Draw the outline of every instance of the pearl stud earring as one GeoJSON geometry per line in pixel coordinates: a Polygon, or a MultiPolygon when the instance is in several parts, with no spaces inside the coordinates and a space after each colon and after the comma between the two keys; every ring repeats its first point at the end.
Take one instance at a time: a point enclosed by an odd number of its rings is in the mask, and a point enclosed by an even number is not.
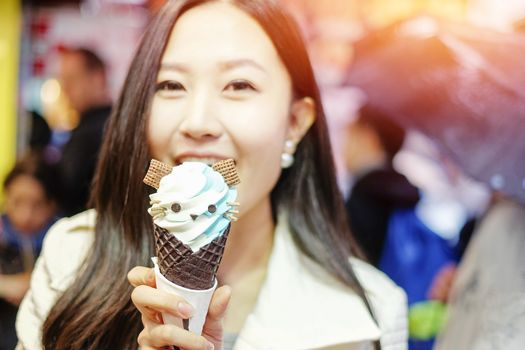
{"type": "Polygon", "coordinates": [[[290,140],[286,140],[288,141],[285,141],[283,153],[281,155],[281,168],[286,169],[284,168],[289,168],[294,162],[294,153],[296,149],[296,143],[290,140]]]}

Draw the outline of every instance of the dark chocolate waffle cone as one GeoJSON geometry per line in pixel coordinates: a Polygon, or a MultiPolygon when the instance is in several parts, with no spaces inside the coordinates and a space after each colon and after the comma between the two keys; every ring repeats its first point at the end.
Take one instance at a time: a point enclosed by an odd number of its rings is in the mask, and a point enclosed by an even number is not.
{"type": "Polygon", "coordinates": [[[201,290],[209,289],[213,286],[219,264],[221,260],[230,228],[230,224],[225,233],[214,240],[194,253],[191,248],[181,242],[172,234],[167,230],[154,224],[155,242],[157,261],[161,274],[171,282],[188,289],[201,290]]]}

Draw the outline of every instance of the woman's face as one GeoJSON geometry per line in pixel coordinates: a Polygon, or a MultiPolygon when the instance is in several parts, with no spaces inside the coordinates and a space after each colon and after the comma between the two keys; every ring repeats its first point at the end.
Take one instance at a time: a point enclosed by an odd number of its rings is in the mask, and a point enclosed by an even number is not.
{"type": "Polygon", "coordinates": [[[238,187],[241,215],[268,201],[270,192],[276,183],[281,172],[280,158],[286,139],[297,134],[294,119],[290,113],[292,109],[291,80],[287,71],[270,39],[256,21],[234,6],[223,2],[212,2],[189,10],[179,18],[172,32],[162,59],[157,79],[157,91],[154,97],[148,128],[148,138],[152,156],[168,164],[177,164],[190,160],[197,160],[213,163],[221,159],[234,158],[242,182],[238,187]]]}

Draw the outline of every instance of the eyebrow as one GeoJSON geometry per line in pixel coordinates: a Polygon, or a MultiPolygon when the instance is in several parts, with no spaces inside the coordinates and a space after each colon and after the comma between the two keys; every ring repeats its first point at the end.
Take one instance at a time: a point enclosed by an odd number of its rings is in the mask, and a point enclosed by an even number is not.
{"type": "Polygon", "coordinates": [[[267,73],[267,71],[260,64],[255,61],[251,59],[234,59],[236,60],[231,60],[220,63],[220,68],[223,70],[229,70],[240,67],[245,66],[250,66],[259,70],[265,73],[267,73]]]}
{"type": "MultiPolygon", "coordinates": [[[[230,70],[244,66],[249,66],[254,68],[265,73],[269,73],[264,69],[264,67],[255,61],[251,59],[233,59],[235,60],[230,60],[219,63],[219,69],[225,71],[230,70]]],[[[171,62],[161,63],[160,70],[175,71],[187,73],[191,70],[186,65],[178,63],[171,62]]]]}
{"type": "Polygon", "coordinates": [[[175,71],[177,71],[185,73],[189,72],[189,70],[185,65],[176,63],[161,63],[161,65],[160,70],[175,71]]]}

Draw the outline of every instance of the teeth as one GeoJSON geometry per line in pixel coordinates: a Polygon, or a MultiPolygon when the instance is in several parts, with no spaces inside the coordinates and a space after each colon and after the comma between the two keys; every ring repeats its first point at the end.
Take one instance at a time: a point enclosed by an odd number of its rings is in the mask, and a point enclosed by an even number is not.
{"type": "Polygon", "coordinates": [[[203,158],[191,157],[187,157],[189,158],[184,158],[180,160],[180,163],[187,162],[199,162],[204,163],[210,166],[211,166],[217,162],[222,160],[223,159],[215,158],[203,158]]]}

